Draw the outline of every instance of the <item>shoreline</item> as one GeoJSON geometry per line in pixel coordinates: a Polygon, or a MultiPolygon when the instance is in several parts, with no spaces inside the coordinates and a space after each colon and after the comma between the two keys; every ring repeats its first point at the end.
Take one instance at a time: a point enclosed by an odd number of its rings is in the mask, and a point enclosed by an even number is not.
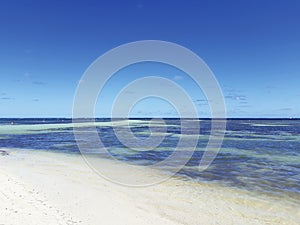
{"type": "Polygon", "coordinates": [[[286,202],[260,196],[249,195],[246,191],[235,190],[212,184],[194,183],[172,178],[159,184],[143,188],[133,188],[121,186],[110,182],[97,175],[85,163],[82,157],[77,154],[59,154],[51,152],[33,150],[1,149],[11,154],[0,157],[0,170],[1,192],[0,215],[4,215],[4,224],[32,224],[32,221],[40,221],[44,224],[97,224],[101,222],[108,224],[221,224],[298,224],[300,220],[300,214],[295,206],[286,202]]]}

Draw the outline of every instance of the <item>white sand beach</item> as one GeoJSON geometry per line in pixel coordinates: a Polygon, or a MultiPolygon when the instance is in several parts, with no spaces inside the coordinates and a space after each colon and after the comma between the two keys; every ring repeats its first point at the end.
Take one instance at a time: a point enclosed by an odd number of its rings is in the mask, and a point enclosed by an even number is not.
{"type": "Polygon", "coordinates": [[[145,188],[138,188],[126,187],[109,182],[98,175],[88,166],[80,155],[13,149],[1,149],[9,152],[9,155],[0,155],[0,225],[54,225],[59,224],[64,225],[75,224],[92,225],[101,224],[110,225],[185,224],[189,225],[210,224],[278,224],[295,225],[300,223],[300,211],[296,204],[277,200],[272,198],[259,196],[244,191],[240,191],[222,187],[217,185],[193,183],[173,178],[165,182],[145,188]]]}

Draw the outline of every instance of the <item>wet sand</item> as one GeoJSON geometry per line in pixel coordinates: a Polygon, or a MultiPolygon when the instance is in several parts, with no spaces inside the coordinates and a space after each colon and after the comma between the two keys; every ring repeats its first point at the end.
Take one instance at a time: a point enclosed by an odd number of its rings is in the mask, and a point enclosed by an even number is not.
{"type": "MultiPolygon", "coordinates": [[[[297,204],[281,201],[264,196],[257,196],[246,191],[222,187],[215,184],[192,183],[174,178],[162,183],[148,187],[140,188],[125,187],[108,181],[99,176],[88,166],[80,155],[13,149],[0,149],[9,153],[0,155],[0,224],[10,225],[61,224],[123,224],[133,225],[154,224],[186,224],[190,225],[209,224],[283,224],[291,225],[300,223],[300,212],[297,204]]],[[[109,160],[102,161],[109,166],[109,160]]]]}

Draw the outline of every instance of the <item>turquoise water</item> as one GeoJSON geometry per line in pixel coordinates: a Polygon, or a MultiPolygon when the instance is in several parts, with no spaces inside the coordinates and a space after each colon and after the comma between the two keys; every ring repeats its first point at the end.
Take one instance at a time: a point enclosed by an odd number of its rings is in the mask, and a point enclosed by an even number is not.
{"type": "MultiPolygon", "coordinates": [[[[192,157],[183,169],[177,173],[177,177],[198,182],[216,182],[223,185],[289,198],[300,201],[300,120],[255,120],[237,119],[227,121],[227,129],[221,150],[209,168],[203,172],[199,172],[198,165],[208,140],[210,132],[210,120],[196,120],[192,122],[200,123],[200,130],[196,134],[194,130],[189,134],[184,134],[187,138],[194,136],[199,137],[198,145],[192,157]]],[[[0,119],[0,147],[25,149],[34,149],[70,153],[80,153],[74,138],[72,121],[68,119],[58,119],[0,119]]],[[[119,141],[114,132],[114,128],[123,129],[127,121],[123,120],[112,122],[108,119],[96,119],[96,125],[99,136],[112,155],[117,159],[143,166],[156,163],[165,159],[173,152],[181,136],[180,119],[164,119],[164,123],[159,122],[153,126],[165,128],[153,131],[152,135],[164,137],[162,143],[156,148],[152,150],[138,151],[131,150],[119,141]]],[[[150,134],[148,119],[131,119],[130,123],[131,131],[139,138],[147,138],[150,134]]],[[[83,132],[90,132],[91,123],[82,123],[75,125],[83,132]]],[[[87,138],[86,143],[87,148],[94,149],[93,141],[87,138]]]]}

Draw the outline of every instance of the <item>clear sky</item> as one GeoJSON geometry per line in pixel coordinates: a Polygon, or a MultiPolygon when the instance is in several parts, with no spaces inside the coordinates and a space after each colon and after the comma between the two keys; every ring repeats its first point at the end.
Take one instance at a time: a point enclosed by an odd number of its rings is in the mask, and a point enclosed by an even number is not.
{"type": "MultiPolygon", "coordinates": [[[[300,117],[300,12],[300,0],[267,0],[209,1],[169,0],[129,1],[49,0],[23,1],[5,0],[0,2],[0,117],[71,117],[74,93],[83,73],[95,59],[107,51],[119,45],[134,41],[151,39],[170,41],[186,47],[198,54],[208,65],[214,73],[221,86],[226,102],[228,117],[300,117]]],[[[145,65],[133,70],[129,68],[122,71],[129,81],[146,74],[152,75],[151,70],[174,81],[186,88],[202,115],[206,115],[205,99],[189,83],[188,77],[173,69],[163,67],[145,65]]],[[[133,110],[133,116],[176,116],[176,112],[168,105],[157,100],[147,99],[133,110]]],[[[111,81],[102,97],[100,96],[96,116],[107,116],[107,108],[114,94],[127,83],[117,75],[111,81]]]]}

